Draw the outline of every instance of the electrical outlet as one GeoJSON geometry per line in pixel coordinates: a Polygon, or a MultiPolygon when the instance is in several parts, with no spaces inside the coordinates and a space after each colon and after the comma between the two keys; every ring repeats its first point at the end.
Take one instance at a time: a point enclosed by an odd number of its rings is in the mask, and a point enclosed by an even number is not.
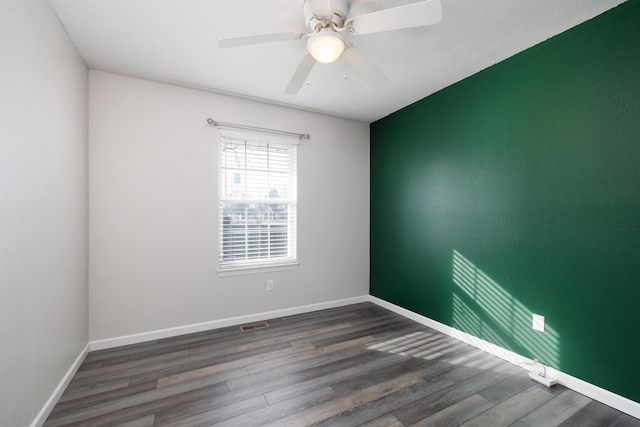
{"type": "Polygon", "coordinates": [[[273,291],[274,289],[274,281],[272,280],[268,280],[267,283],[267,290],[269,291],[273,291]]]}
{"type": "Polygon", "coordinates": [[[535,330],[542,332],[544,332],[545,324],[545,317],[541,315],[533,314],[532,327],[535,330]]]}

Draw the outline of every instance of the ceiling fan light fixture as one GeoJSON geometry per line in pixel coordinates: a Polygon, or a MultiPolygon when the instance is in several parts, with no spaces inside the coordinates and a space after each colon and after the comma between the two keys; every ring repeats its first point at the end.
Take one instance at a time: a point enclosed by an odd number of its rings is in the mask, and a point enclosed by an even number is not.
{"type": "Polygon", "coordinates": [[[335,61],[341,56],[345,49],[345,44],[343,40],[337,36],[336,36],[334,32],[330,30],[322,30],[310,37],[307,43],[308,50],[315,60],[322,63],[330,63],[335,61]]]}

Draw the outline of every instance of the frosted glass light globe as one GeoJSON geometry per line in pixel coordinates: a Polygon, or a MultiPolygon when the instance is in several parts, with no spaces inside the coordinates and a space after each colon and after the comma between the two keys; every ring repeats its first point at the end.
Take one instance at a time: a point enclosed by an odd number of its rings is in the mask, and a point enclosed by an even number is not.
{"type": "Polygon", "coordinates": [[[308,50],[315,60],[322,63],[329,63],[333,62],[339,58],[345,49],[345,43],[330,30],[323,30],[310,37],[307,44],[308,50]]]}

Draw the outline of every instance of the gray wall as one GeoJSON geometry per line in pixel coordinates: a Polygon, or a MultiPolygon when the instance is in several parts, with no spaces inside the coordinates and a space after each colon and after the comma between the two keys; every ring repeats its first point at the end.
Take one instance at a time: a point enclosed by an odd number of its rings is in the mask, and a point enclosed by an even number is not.
{"type": "Polygon", "coordinates": [[[91,230],[90,285],[91,340],[103,340],[248,315],[368,295],[369,257],[369,126],[365,123],[347,120],[92,70],[90,76],[90,217],[91,230]],[[295,270],[221,277],[217,273],[217,156],[218,130],[205,122],[209,116],[215,120],[311,134],[311,140],[302,142],[298,150],[298,249],[299,267],[295,270]],[[266,292],[267,279],[274,279],[275,291],[266,292]]]}
{"type": "Polygon", "coordinates": [[[88,242],[87,185],[87,118],[88,70],[45,0],[3,0],[0,4],[0,326],[0,426],[25,426],[32,422],[88,342],[87,265],[88,242]]]}

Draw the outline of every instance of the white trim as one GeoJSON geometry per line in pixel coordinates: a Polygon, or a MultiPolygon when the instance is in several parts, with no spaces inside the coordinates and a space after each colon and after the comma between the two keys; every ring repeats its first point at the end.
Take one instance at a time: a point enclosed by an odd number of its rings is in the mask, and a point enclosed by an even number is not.
{"type": "MultiPolygon", "coordinates": [[[[454,328],[391,303],[369,294],[368,301],[450,336],[517,365],[521,363],[531,363],[532,360],[506,349],[454,328]]],[[[623,412],[640,419],[640,403],[634,401],[557,370],[549,368],[548,372],[557,378],[559,383],[568,388],[623,412]]]]}
{"type": "Polygon", "coordinates": [[[234,267],[225,267],[221,269],[219,268],[217,272],[219,277],[224,277],[240,275],[253,274],[278,271],[294,270],[298,268],[298,261],[293,262],[284,263],[272,263],[272,265],[267,265],[263,264],[259,265],[246,265],[234,267]]]}
{"type": "Polygon", "coordinates": [[[41,427],[44,423],[63,393],[84,360],[89,351],[90,347],[89,343],[87,343],[75,360],[54,391],[30,425],[30,427],[41,427]]]}
{"type": "Polygon", "coordinates": [[[167,338],[185,334],[238,325],[280,317],[288,316],[364,302],[368,302],[368,295],[363,296],[331,301],[320,303],[253,314],[199,323],[130,335],[112,338],[92,341],[89,343],[91,351],[106,349],[125,345],[134,344],[159,339],[167,338]]]}

